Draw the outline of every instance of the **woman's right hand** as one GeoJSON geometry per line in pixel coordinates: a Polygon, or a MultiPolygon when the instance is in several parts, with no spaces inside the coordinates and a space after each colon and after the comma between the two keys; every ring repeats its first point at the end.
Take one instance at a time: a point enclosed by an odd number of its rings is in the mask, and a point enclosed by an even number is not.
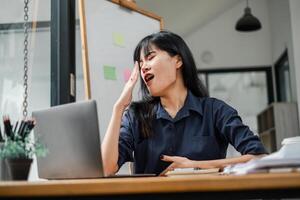
{"type": "Polygon", "coordinates": [[[121,94],[115,105],[116,106],[121,108],[124,109],[131,103],[132,99],[132,92],[137,81],[139,76],[139,66],[137,61],[136,60],[134,67],[134,68],[129,79],[125,85],[121,94]]]}

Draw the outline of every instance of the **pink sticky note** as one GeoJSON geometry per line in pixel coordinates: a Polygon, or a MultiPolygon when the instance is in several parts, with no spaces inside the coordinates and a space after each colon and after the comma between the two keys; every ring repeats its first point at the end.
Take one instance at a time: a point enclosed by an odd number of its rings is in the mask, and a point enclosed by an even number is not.
{"type": "Polygon", "coordinates": [[[126,82],[129,80],[131,73],[131,69],[129,68],[124,68],[123,73],[125,83],[126,82]]]}

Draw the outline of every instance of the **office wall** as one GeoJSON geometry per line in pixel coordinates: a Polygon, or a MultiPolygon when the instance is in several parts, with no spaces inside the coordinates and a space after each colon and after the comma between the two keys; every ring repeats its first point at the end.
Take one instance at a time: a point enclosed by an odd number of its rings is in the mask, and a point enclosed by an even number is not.
{"type": "MultiPolygon", "coordinates": [[[[298,102],[300,99],[300,36],[300,11],[300,1],[298,0],[291,0],[289,1],[290,5],[290,9],[291,25],[292,39],[293,43],[294,63],[294,73],[290,75],[292,75],[296,83],[296,90],[298,102]]],[[[298,112],[299,118],[297,119],[300,119],[300,107],[298,103],[298,112]]]]}
{"type": "Polygon", "coordinates": [[[186,40],[194,54],[195,59],[199,68],[212,68],[252,66],[262,66],[271,65],[271,47],[269,19],[267,2],[263,0],[254,0],[249,2],[252,12],[261,22],[263,27],[260,31],[254,32],[243,33],[235,31],[235,25],[238,19],[243,15],[246,2],[242,1],[213,20],[193,33],[185,37],[186,40]]]}
{"type": "Polygon", "coordinates": [[[288,50],[288,55],[289,59],[290,69],[291,89],[292,101],[297,101],[296,92],[296,77],[294,76],[295,72],[293,45],[291,30],[291,21],[290,14],[289,1],[275,0],[268,0],[269,14],[270,18],[271,38],[271,44],[272,64],[274,65],[287,48],[288,50]]]}
{"type": "MultiPolygon", "coordinates": [[[[300,33],[300,22],[299,24],[300,15],[299,11],[300,7],[300,1],[296,0],[285,1],[279,0],[268,0],[270,19],[271,33],[271,37],[272,63],[274,64],[286,49],[288,49],[288,53],[290,68],[291,89],[292,97],[292,101],[296,102],[300,100],[300,82],[299,78],[300,74],[300,41],[299,37],[300,33]]],[[[300,117],[300,109],[298,105],[298,113],[300,117]]]]}

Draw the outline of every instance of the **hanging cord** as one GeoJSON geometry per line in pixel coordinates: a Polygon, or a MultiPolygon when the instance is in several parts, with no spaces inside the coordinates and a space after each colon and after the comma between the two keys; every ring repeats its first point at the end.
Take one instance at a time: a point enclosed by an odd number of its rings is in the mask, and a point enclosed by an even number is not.
{"type": "Polygon", "coordinates": [[[29,26],[28,19],[28,15],[29,7],[28,9],[29,0],[24,0],[24,22],[23,26],[24,32],[24,51],[23,49],[24,57],[24,75],[23,79],[24,83],[23,82],[24,90],[23,109],[23,116],[24,118],[27,117],[27,110],[28,104],[27,100],[28,96],[28,32],[29,26]]]}

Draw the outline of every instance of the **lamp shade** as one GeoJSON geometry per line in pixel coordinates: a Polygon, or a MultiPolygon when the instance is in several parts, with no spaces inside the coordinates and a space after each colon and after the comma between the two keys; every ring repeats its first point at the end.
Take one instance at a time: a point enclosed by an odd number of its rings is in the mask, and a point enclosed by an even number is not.
{"type": "Polygon", "coordinates": [[[244,11],[245,11],[244,15],[240,18],[236,24],[235,29],[238,31],[247,32],[252,31],[256,31],[262,28],[260,21],[256,17],[252,15],[251,10],[249,7],[246,7],[244,11]]]}

